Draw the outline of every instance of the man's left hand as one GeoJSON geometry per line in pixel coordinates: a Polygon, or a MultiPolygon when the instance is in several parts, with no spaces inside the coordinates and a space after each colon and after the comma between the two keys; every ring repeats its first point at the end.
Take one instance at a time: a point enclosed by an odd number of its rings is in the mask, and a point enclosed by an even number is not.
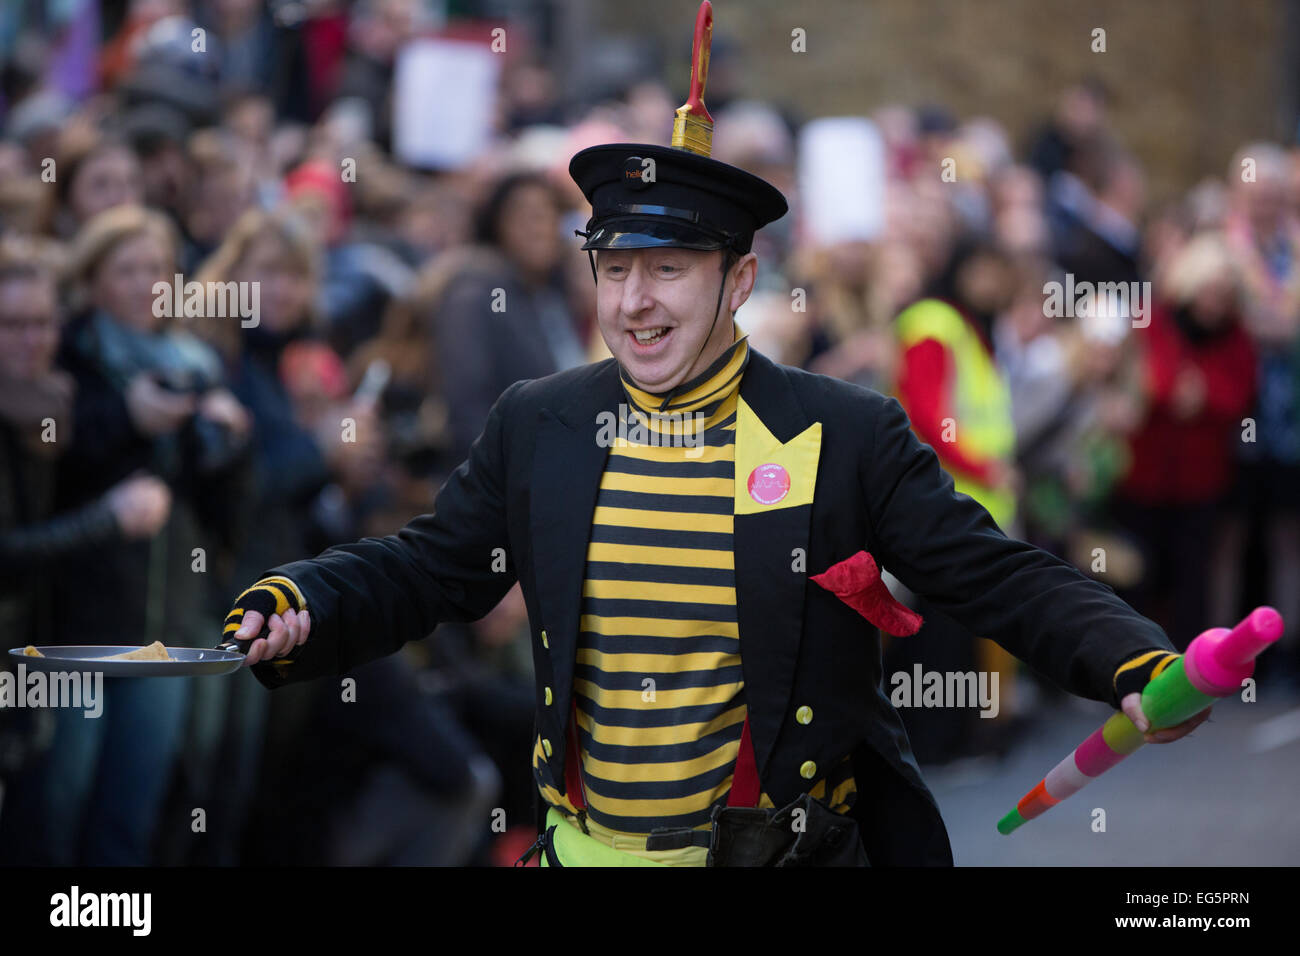
{"type": "Polygon", "coordinates": [[[1145,743],[1166,743],[1179,739],[1192,731],[1209,716],[1210,707],[1175,726],[1151,731],[1149,721],[1141,707],[1142,691],[1146,685],[1182,656],[1167,650],[1158,648],[1138,654],[1120,666],[1114,678],[1114,684],[1123,712],[1144,735],[1145,743]]]}
{"type": "Polygon", "coordinates": [[[1154,731],[1149,730],[1150,724],[1141,707],[1141,693],[1135,692],[1127,695],[1121,702],[1121,709],[1144,734],[1144,738],[1147,743],[1168,743],[1187,735],[1209,717],[1212,706],[1175,726],[1154,731]]]}

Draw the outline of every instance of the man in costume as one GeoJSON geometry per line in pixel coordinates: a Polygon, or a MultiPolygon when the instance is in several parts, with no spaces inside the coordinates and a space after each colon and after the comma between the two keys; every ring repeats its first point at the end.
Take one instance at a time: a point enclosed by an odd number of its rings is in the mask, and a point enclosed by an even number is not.
{"type": "MultiPolygon", "coordinates": [[[[429,634],[441,622],[482,618],[519,580],[529,614],[536,679],[535,772],[540,850],[547,865],[826,865],[952,864],[948,835],[882,684],[879,632],[913,634],[921,621],[888,595],[881,568],[1074,693],[1134,712],[1142,686],[1175,656],[1162,630],[1062,560],[1003,535],[983,507],[955,490],[931,448],[917,441],[898,402],[870,390],[774,363],[752,347],[733,317],[755,285],[753,233],[787,212],[782,194],[756,176],[708,158],[709,131],[701,96],[707,60],[707,2],[698,23],[692,99],[679,112],[673,147],[621,143],[582,150],[569,169],[593,207],[585,236],[596,281],[598,322],[612,359],[509,387],[493,407],[481,435],[426,513],[389,538],[371,538],[275,569],[237,598],[224,634],[246,643],[254,674],[268,687],[339,674],[429,634]]],[[[1187,733],[1203,716],[1150,738],[1163,741],[1187,733]]]]}

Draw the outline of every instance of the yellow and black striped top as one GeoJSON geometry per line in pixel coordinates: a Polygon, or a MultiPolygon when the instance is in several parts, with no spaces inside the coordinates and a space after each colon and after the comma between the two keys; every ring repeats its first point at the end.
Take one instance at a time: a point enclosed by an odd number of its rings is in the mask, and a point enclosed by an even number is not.
{"type": "MultiPolygon", "coordinates": [[[[739,384],[750,355],[747,338],[737,326],[735,342],[716,362],[669,403],[622,378],[627,403],[619,410],[627,429],[610,450],[592,518],[574,680],[583,785],[590,818],[608,830],[642,836],[657,827],[708,827],[712,808],[728,799],[746,713],[733,560],[734,450],[739,384]]],[[[841,812],[850,809],[855,789],[849,760],[811,790],[841,812]]],[[[575,810],[550,779],[539,735],[532,760],[539,790],[549,804],[571,813],[575,810]]],[[[764,793],[759,806],[774,806],[764,793]]]]}

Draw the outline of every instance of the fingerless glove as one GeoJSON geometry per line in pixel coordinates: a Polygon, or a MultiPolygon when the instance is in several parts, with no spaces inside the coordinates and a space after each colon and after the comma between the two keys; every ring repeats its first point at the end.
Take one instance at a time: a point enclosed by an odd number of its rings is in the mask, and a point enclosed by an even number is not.
{"type": "Polygon", "coordinates": [[[1113,679],[1113,684],[1118,701],[1122,701],[1128,694],[1142,691],[1151,680],[1158,676],[1181,655],[1164,649],[1154,649],[1140,652],[1123,663],[1117,670],[1113,679]]]}
{"type": "Polygon", "coordinates": [[[263,633],[273,613],[282,615],[289,610],[300,611],[306,609],[306,600],[297,586],[288,577],[272,576],[260,580],[240,594],[234,601],[234,607],[226,617],[223,629],[223,639],[229,640],[240,627],[247,612],[254,611],[261,614],[264,620],[263,633]]]}

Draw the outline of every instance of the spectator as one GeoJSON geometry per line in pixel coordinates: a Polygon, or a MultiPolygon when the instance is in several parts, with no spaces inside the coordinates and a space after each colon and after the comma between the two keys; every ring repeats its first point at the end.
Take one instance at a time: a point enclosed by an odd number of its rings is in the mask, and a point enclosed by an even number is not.
{"type": "Polygon", "coordinates": [[[352,15],[348,54],[344,62],[338,90],[339,97],[359,97],[370,106],[370,113],[375,119],[375,139],[384,150],[391,150],[392,132],[391,93],[395,60],[404,43],[427,26],[428,15],[418,0],[361,0],[352,15]]]}
{"type": "MultiPolygon", "coordinates": [[[[163,216],[132,205],[107,210],[84,225],[73,247],[70,272],[85,308],[70,322],[59,357],[76,382],[76,436],[60,461],[56,508],[83,508],[129,475],[151,471],[168,484],[174,501],[169,521],[157,536],[112,544],[89,555],[67,555],[54,577],[55,632],[58,642],[139,645],[159,640],[170,646],[208,645],[219,631],[206,569],[219,569],[224,551],[235,546],[242,498],[243,456],[249,425],[246,412],[222,384],[220,363],[213,350],[155,313],[153,284],[174,274],[175,235],[163,216]]],[[[60,710],[54,741],[34,783],[43,802],[46,862],[133,865],[148,863],[159,812],[179,746],[190,695],[190,678],[162,680],[118,679],[105,684],[103,717],[85,721],[78,712],[60,710]]]]}
{"type": "Polygon", "coordinates": [[[1262,529],[1267,560],[1266,599],[1277,607],[1287,625],[1278,653],[1264,660],[1263,672],[1279,673],[1300,684],[1300,331],[1300,226],[1289,195],[1293,183],[1289,157],[1281,148],[1269,143],[1251,143],[1239,150],[1229,167],[1229,205],[1225,225],[1226,237],[1242,270],[1244,321],[1257,346],[1258,399],[1248,413],[1255,426],[1254,440],[1236,445],[1242,467],[1234,518],[1229,527],[1230,545],[1215,572],[1226,598],[1235,604],[1241,592],[1241,568],[1245,558],[1245,533],[1251,523],[1262,529]]]}
{"type": "Polygon", "coordinates": [[[1065,88],[1061,95],[1054,117],[1042,126],[1029,150],[1029,163],[1046,182],[1057,173],[1070,167],[1075,156],[1084,144],[1105,132],[1107,125],[1108,94],[1097,78],[1089,78],[1065,88]]]}
{"type": "Polygon", "coordinates": [[[186,203],[183,224],[185,244],[180,263],[183,273],[188,275],[196,271],[201,262],[216,249],[241,213],[255,202],[255,193],[251,158],[243,141],[224,129],[208,127],[191,135],[188,148],[191,181],[186,203]]]}
{"type": "Polygon", "coordinates": [[[1054,224],[1054,257],[1077,282],[1139,282],[1140,233],[1139,224],[1145,188],[1141,170],[1135,159],[1108,139],[1095,139],[1081,146],[1073,155],[1070,175],[1061,172],[1052,181],[1052,220],[1054,224]]]}
{"type": "Polygon", "coordinates": [[[51,211],[51,192],[48,186],[40,181],[39,176],[29,175],[21,167],[13,173],[0,172],[0,234],[30,236],[47,233],[51,211]]]}
{"type": "Polygon", "coordinates": [[[488,409],[504,389],[517,380],[542,376],[585,363],[585,346],[575,325],[561,271],[560,207],[555,193],[542,176],[523,172],[501,179],[480,211],[476,228],[477,248],[469,252],[434,302],[429,303],[440,375],[451,416],[452,457],[461,460],[486,420],[488,409]]]}
{"type": "Polygon", "coordinates": [[[121,132],[129,141],[140,165],[142,184],[142,202],[153,208],[167,212],[178,226],[182,224],[190,167],[186,151],[186,143],[190,130],[187,118],[179,111],[165,104],[149,103],[134,108],[122,117],[121,132]]]}
{"type": "Polygon", "coordinates": [[[73,131],[65,139],[64,148],[56,160],[56,193],[59,205],[56,227],[60,236],[69,238],[98,213],[118,205],[138,204],[144,200],[143,181],[139,162],[126,141],[110,135],[100,135],[85,140],[73,131]]]}
{"type": "MultiPolygon", "coordinates": [[[[53,498],[56,458],[72,439],[73,381],[53,366],[59,331],[56,285],[56,251],[27,240],[11,238],[0,241],[0,583],[0,628],[15,639],[41,646],[52,643],[53,575],[60,555],[107,546],[118,540],[153,536],[166,520],[171,500],[167,488],[155,478],[140,476],[126,479],[83,507],[56,513],[53,498]]],[[[9,791],[0,824],[0,864],[38,859],[41,843],[47,836],[30,768],[40,757],[55,727],[53,711],[0,708],[0,779],[9,791]]],[[[7,658],[0,669],[13,671],[7,658]]]]}
{"type": "Polygon", "coordinates": [[[1255,395],[1255,352],[1241,321],[1240,282],[1231,254],[1221,234],[1202,234],[1185,246],[1170,266],[1162,299],[1152,306],[1149,326],[1135,330],[1135,340],[1142,350],[1147,404],[1145,418],[1130,440],[1131,466],[1119,489],[1115,506],[1117,517],[1137,537],[1147,573],[1131,597],[1135,607],[1162,625],[1181,650],[1204,628],[1217,520],[1232,484],[1235,461],[1233,446],[1241,440],[1241,420],[1255,395]]]}
{"type": "Polygon", "coordinates": [[[811,302],[810,340],[796,360],[810,369],[887,392],[895,380],[898,352],[892,322],[899,312],[918,297],[922,281],[920,264],[909,246],[896,240],[871,244],[863,242],[841,242],[824,249],[809,250],[799,258],[803,274],[798,281],[807,285],[811,302]]]}
{"type": "Polygon", "coordinates": [[[53,503],[56,458],[72,441],[74,422],[71,414],[75,387],[71,376],[53,366],[59,335],[54,253],[24,240],[8,239],[0,244],[0,444],[4,448],[0,512],[4,530],[0,542],[0,568],[7,589],[0,611],[6,633],[25,635],[33,643],[52,643],[50,573],[60,554],[107,544],[121,535],[127,538],[150,537],[160,528],[169,510],[170,494],[158,479],[138,475],[116,484],[102,497],[73,512],[54,514],[53,503]]]}

